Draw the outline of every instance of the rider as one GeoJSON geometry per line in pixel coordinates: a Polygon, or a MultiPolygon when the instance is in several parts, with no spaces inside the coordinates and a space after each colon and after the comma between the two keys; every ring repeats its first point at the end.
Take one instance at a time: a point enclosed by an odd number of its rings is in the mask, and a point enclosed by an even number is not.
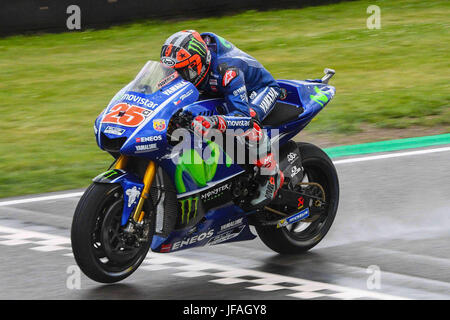
{"type": "Polygon", "coordinates": [[[196,116],[191,125],[194,130],[204,136],[208,135],[211,129],[217,129],[223,133],[228,129],[244,129],[244,136],[248,138],[247,146],[250,152],[256,151],[256,145],[264,145],[268,152],[266,156],[258,159],[254,164],[260,168],[264,167],[267,174],[259,176],[262,178],[256,198],[251,201],[252,206],[263,206],[272,200],[283,183],[284,177],[270,149],[270,140],[261,128],[259,124],[272,110],[280,93],[280,87],[268,71],[255,59],[221,37],[213,33],[204,33],[200,34],[194,30],[184,30],[174,34],[167,39],[162,47],[161,56],[161,62],[170,67],[175,68],[182,77],[196,86],[201,93],[208,95],[220,95],[225,98],[227,109],[224,115],[216,116],[196,116]]]}

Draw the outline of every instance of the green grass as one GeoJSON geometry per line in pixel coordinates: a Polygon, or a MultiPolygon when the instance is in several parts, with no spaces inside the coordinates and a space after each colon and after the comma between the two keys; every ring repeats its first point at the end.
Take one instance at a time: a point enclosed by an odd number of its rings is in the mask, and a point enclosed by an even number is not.
{"type": "Polygon", "coordinates": [[[311,132],[356,133],[366,124],[382,128],[421,126],[450,128],[449,87],[450,78],[449,31],[450,2],[414,0],[370,1],[345,2],[334,5],[265,12],[251,11],[228,17],[169,22],[149,21],[115,27],[105,30],[0,38],[0,197],[82,187],[90,183],[90,178],[106,168],[111,158],[97,148],[93,133],[93,121],[117,90],[132,79],[148,59],[158,60],[161,45],[170,34],[183,29],[214,32],[226,38],[261,61],[276,78],[299,79],[320,77],[324,67],[333,67],[337,72],[331,83],[337,87],[337,96],[308,128],[311,132]],[[372,4],[380,5],[382,29],[369,31],[366,26],[366,8],[372,4]]]}

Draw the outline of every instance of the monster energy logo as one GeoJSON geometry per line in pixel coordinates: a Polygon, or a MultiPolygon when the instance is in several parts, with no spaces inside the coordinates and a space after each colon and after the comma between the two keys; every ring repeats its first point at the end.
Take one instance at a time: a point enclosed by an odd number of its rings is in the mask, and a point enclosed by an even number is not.
{"type": "Polygon", "coordinates": [[[201,55],[205,55],[206,53],[206,52],[205,48],[204,48],[202,43],[198,40],[194,38],[193,37],[190,41],[188,46],[188,50],[191,49],[195,51],[201,55]]]}
{"type": "Polygon", "coordinates": [[[231,189],[231,184],[229,183],[227,183],[223,185],[211,190],[207,192],[202,194],[201,197],[202,201],[207,202],[205,201],[210,201],[220,197],[224,194],[224,192],[231,189]]]}
{"type": "Polygon", "coordinates": [[[113,176],[118,174],[115,170],[112,170],[105,172],[103,175],[104,178],[109,178],[113,176]]]}
{"type": "Polygon", "coordinates": [[[180,206],[181,204],[182,218],[181,216],[182,221],[181,221],[184,225],[185,221],[185,216],[186,218],[186,223],[189,223],[190,218],[195,218],[197,213],[199,198],[197,197],[190,197],[190,198],[179,200],[180,206]]]}
{"type": "Polygon", "coordinates": [[[116,169],[112,169],[99,175],[95,178],[94,177],[94,181],[101,181],[110,180],[110,181],[124,174],[122,171],[116,169]]]}
{"type": "Polygon", "coordinates": [[[219,36],[217,36],[219,40],[226,48],[230,48],[232,47],[230,43],[229,43],[223,38],[219,36]]]}
{"type": "Polygon", "coordinates": [[[323,107],[328,101],[329,99],[318,87],[314,87],[314,89],[317,94],[315,95],[310,95],[310,99],[318,103],[323,107]]]}

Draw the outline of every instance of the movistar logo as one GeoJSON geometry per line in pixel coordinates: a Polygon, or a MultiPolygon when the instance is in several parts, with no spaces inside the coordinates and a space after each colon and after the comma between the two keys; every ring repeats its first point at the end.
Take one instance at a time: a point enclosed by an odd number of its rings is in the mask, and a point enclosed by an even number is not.
{"type": "MultiPolygon", "coordinates": [[[[183,176],[189,176],[197,187],[206,187],[208,182],[212,181],[216,173],[219,162],[219,157],[221,153],[220,147],[215,143],[211,141],[208,141],[208,146],[211,152],[210,157],[205,161],[195,149],[189,149],[184,151],[175,170],[175,177],[174,175],[175,184],[178,194],[186,192],[186,187],[183,176]]],[[[182,223],[188,223],[190,219],[195,218],[198,208],[199,197],[190,197],[179,201],[182,214],[182,223]]],[[[226,153],[226,166],[228,167],[232,165],[232,160],[226,153]]]]}
{"type": "Polygon", "coordinates": [[[205,55],[206,53],[206,51],[202,43],[198,40],[194,38],[192,38],[189,43],[188,48],[188,50],[192,49],[201,55],[205,55]]]}
{"type": "Polygon", "coordinates": [[[316,95],[310,95],[310,99],[318,103],[323,107],[329,100],[329,99],[317,86],[313,88],[315,89],[316,95]]]}
{"type": "MultiPolygon", "coordinates": [[[[188,149],[183,152],[176,167],[174,179],[176,188],[179,194],[186,192],[186,187],[183,179],[183,173],[186,172],[197,186],[198,187],[205,187],[215,176],[219,162],[219,159],[221,152],[219,145],[211,141],[207,141],[210,152],[210,157],[205,161],[199,153],[194,149],[188,149]]],[[[233,160],[226,154],[226,166],[229,167],[233,160]]]]}
{"type": "Polygon", "coordinates": [[[190,218],[195,218],[197,213],[199,198],[197,197],[190,197],[190,198],[179,200],[179,202],[181,206],[182,215],[181,219],[182,219],[181,223],[189,223],[190,218]],[[185,222],[185,218],[186,218],[186,222],[185,222]]]}

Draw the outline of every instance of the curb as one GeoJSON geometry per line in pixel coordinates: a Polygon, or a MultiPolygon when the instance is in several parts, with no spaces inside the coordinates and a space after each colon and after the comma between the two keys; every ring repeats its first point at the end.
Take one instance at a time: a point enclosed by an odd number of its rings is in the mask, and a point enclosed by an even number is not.
{"type": "Polygon", "coordinates": [[[334,158],[365,154],[384,152],[394,151],[408,149],[425,147],[446,144],[450,144],[450,133],[446,134],[428,136],[383,141],[360,144],[354,145],[350,145],[326,148],[324,150],[330,158],[334,158]]]}

